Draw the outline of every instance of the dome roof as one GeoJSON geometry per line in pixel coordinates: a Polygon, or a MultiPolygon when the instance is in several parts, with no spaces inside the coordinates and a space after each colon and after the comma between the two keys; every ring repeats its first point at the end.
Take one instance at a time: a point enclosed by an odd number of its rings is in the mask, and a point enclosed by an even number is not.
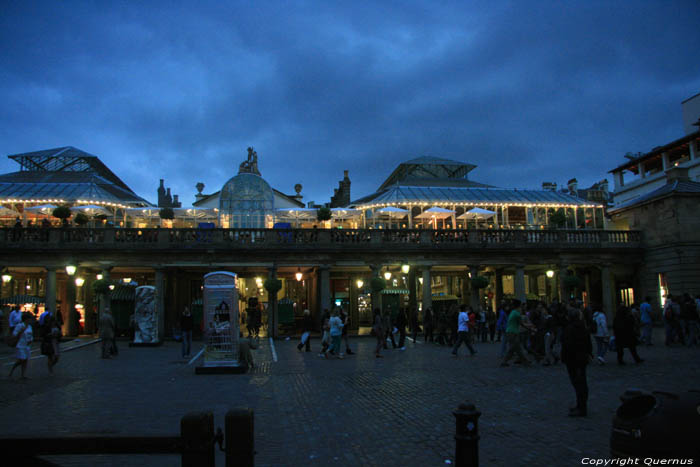
{"type": "Polygon", "coordinates": [[[274,197],[272,189],[268,183],[263,178],[258,175],[250,173],[241,173],[228,180],[223,186],[221,191],[220,200],[237,201],[266,201],[273,202],[274,197]]]}
{"type": "Polygon", "coordinates": [[[274,196],[273,191],[269,184],[260,176],[252,173],[239,173],[224,184],[220,193],[219,206],[219,216],[220,224],[226,228],[265,228],[271,221],[274,205],[274,196]]]}

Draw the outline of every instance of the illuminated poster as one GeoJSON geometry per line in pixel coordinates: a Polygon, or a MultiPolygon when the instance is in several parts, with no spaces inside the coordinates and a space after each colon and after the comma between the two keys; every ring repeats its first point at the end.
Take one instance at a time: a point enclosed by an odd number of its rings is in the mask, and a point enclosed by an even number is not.
{"type": "Polygon", "coordinates": [[[220,271],[210,273],[204,276],[203,303],[203,321],[205,344],[203,367],[219,367],[238,366],[239,339],[237,275],[229,272],[220,271]]]}
{"type": "Polygon", "coordinates": [[[134,338],[134,344],[154,344],[159,342],[158,327],[158,312],[156,308],[156,289],[152,286],[140,286],[135,289],[135,296],[134,325],[135,329],[134,338]]]}

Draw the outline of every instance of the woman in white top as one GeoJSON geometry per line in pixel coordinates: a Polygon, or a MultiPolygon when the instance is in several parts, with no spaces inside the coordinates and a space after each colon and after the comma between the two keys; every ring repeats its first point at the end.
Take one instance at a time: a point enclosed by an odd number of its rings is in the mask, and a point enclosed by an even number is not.
{"type": "Polygon", "coordinates": [[[595,328],[594,336],[597,343],[597,360],[600,365],[604,365],[605,361],[604,357],[609,345],[609,335],[607,327],[606,315],[599,310],[597,310],[593,313],[592,317],[595,328]]]}
{"type": "Polygon", "coordinates": [[[30,317],[28,313],[23,313],[21,319],[21,323],[16,326],[13,332],[13,336],[20,336],[16,348],[16,359],[17,359],[10,372],[9,376],[10,378],[16,367],[21,366],[21,379],[27,379],[25,375],[28,361],[31,351],[31,345],[33,338],[32,328],[29,324],[30,317]]]}

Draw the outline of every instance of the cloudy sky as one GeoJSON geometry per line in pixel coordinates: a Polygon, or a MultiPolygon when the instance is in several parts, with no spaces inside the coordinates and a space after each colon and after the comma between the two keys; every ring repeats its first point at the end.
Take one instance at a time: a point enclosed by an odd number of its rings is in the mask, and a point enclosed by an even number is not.
{"type": "Polygon", "coordinates": [[[477,164],[469,178],[502,187],[537,188],[543,180],[564,183],[573,176],[587,186],[608,176],[607,171],[623,162],[625,152],[646,151],[683,135],[681,101],[700,92],[700,2],[695,0],[619,1],[361,1],[102,2],[4,1],[0,5],[0,173],[15,171],[18,166],[4,155],[71,145],[98,156],[138,194],[155,202],[159,177],[189,206],[200,180],[211,193],[236,173],[249,145],[257,149],[262,176],[275,188],[291,194],[295,183],[303,184],[304,201],[327,202],[346,168],[350,171],[353,199],[372,193],[400,162],[425,154],[477,164]]]}

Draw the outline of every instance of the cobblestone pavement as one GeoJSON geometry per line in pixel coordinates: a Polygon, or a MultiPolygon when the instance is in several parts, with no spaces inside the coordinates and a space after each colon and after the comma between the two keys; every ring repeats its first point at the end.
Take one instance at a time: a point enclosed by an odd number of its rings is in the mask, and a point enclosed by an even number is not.
{"type": "MultiPolygon", "coordinates": [[[[617,366],[611,353],[606,366],[589,366],[590,412],[586,419],[573,419],[565,416],[575,397],[563,366],[522,368],[518,366],[498,368],[499,344],[477,344],[478,355],[470,358],[463,347],[458,358],[450,357],[450,349],[432,344],[408,344],[405,351],[387,350],[383,359],[373,358],[374,339],[357,337],[352,343],[358,355],[328,361],[295,348],[296,341],[275,341],[276,363],[267,339],[254,354],[259,368],[247,375],[194,375],[194,368],[179,358],[179,343],[169,342],[157,348],[129,348],[123,342],[117,359],[100,360],[98,344],[64,353],[54,375],[49,377],[43,359],[31,361],[28,381],[8,380],[7,351],[0,358],[4,373],[0,382],[0,436],[86,434],[178,434],[180,417],[190,411],[214,410],[216,426],[223,426],[223,416],[230,407],[251,407],[255,412],[256,465],[326,465],[439,466],[453,460],[455,423],[452,411],[464,400],[472,401],[481,411],[480,465],[579,465],[582,457],[605,457],[608,452],[612,416],[619,403],[619,395],[628,387],[677,392],[698,388],[700,349],[655,347],[639,349],[645,363],[638,365],[617,366]]],[[[50,457],[63,465],[179,465],[179,458],[171,456],[115,456],[83,457],[50,457]]],[[[219,453],[216,465],[223,465],[223,456],[219,453]]],[[[311,343],[318,352],[318,338],[311,343]]]]}

